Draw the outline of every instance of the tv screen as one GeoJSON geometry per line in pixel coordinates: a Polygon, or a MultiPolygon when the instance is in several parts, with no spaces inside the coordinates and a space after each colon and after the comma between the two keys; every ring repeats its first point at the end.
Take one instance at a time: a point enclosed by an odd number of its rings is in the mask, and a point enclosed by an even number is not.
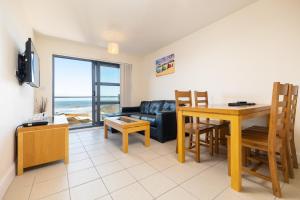
{"type": "Polygon", "coordinates": [[[25,78],[24,82],[26,82],[33,87],[39,87],[40,85],[40,75],[39,62],[39,58],[32,42],[30,37],[26,43],[25,58],[25,78]]]}

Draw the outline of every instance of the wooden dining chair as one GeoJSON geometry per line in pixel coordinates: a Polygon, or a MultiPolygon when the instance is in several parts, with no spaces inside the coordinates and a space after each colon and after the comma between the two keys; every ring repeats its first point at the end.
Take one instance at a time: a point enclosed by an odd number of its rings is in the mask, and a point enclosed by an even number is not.
{"type": "MultiPolygon", "coordinates": [[[[215,153],[219,153],[219,144],[221,143],[226,144],[226,139],[225,135],[229,133],[229,123],[228,121],[220,120],[215,120],[207,118],[202,120],[196,117],[197,123],[210,125],[214,127],[214,147],[215,153]]],[[[206,91],[194,91],[194,97],[195,107],[207,107],[208,105],[208,92],[206,91]]],[[[209,136],[208,138],[208,136],[205,137],[206,143],[208,143],[209,136]]]]}
{"type": "MultiPolygon", "coordinates": [[[[242,171],[249,174],[263,179],[272,182],[273,194],[277,197],[281,197],[282,195],[277,171],[278,169],[276,158],[276,153],[281,151],[281,161],[283,170],[283,174],[286,180],[288,174],[287,165],[286,167],[287,159],[285,149],[283,146],[283,141],[287,133],[286,129],[287,129],[286,119],[288,116],[287,109],[288,111],[288,100],[289,84],[281,84],[278,82],[274,82],[273,87],[272,102],[270,116],[269,129],[268,134],[262,134],[255,132],[243,132],[242,137],[242,149],[243,163],[242,171]],[[245,153],[245,149],[258,150],[266,153],[268,158],[266,163],[262,161],[264,160],[260,158],[255,154],[251,155],[251,160],[256,162],[253,168],[245,166],[245,153]],[[268,176],[257,171],[263,164],[267,164],[269,169],[270,175],[268,176]]],[[[228,137],[228,146],[229,152],[228,154],[229,174],[231,165],[230,160],[230,137],[228,137]]]]}
{"type": "MultiPolygon", "coordinates": [[[[200,145],[204,145],[209,147],[211,155],[212,153],[213,155],[213,142],[212,144],[213,138],[212,140],[213,134],[213,126],[208,125],[204,124],[200,124],[194,121],[192,117],[188,117],[190,118],[185,119],[185,133],[189,135],[189,144],[187,150],[195,154],[195,160],[200,163],[200,145]],[[209,137],[211,137],[209,145],[203,142],[201,142],[200,137],[201,134],[208,134],[209,137]]],[[[179,107],[186,106],[192,106],[192,95],[191,91],[181,91],[175,90],[176,110],[177,112],[179,107]]],[[[178,141],[177,139],[177,143],[176,152],[178,148],[178,141]]]]}
{"type": "MultiPolygon", "coordinates": [[[[286,123],[287,123],[289,128],[288,129],[286,141],[284,145],[286,149],[287,154],[288,168],[290,178],[294,178],[294,173],[293,168],[298,168],[298,163],[295,144],[294,137],[295,119],[297,106],[298,92],[299,87],[294,85],[290,84],[288,96],[288,106],[287,110],[288,116],[286,119],[286,123]]],[[[268,134],[268,127],[260,126],[253,126],[244,130],[245,133],[254,132],[262,134],[268,134]]]]}

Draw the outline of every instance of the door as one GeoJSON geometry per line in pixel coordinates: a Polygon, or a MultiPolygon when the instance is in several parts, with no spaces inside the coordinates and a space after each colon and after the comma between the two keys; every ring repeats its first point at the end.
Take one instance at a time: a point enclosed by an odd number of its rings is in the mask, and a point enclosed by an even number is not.
{"type": "Polygon", "coordinates": [[[120,65],[111,63],[103,62],[93,62],[93,71],[92,84],[93,96],[92,100],[93,108],[93,121],[95,125],[103,125],[103,121],[106,116],[109,116],[114,113],[118,113],[120,110],[120,65]]]}
{"type": "Polygon", "coordinates": [[[54,56],[53,59],[53,106],[53,115],[58,115],[63,114],[66,116],[70,126],[70,128],[78,128],[89,127],[93,125],[92,98],[92,90],[91,86],[92,82],[92,61],[77,58],[73,58],[61,56],[54,56]]]}

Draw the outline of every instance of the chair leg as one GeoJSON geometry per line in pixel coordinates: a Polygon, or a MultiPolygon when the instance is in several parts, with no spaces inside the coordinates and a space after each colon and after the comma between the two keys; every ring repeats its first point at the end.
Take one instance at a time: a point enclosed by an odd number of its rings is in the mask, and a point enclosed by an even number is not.
{"type": "Polygon", "coordinates": [[[282,169],[284,180],[285,183],[289,183],[289,176],[288,165],[287,156],[286,147],[285,145],[281,147],[280,153],[281,161],[282,169]]]}
{"type": "Polygon", "coordinates": [[[276,160],[276,154],[274,153],[269,152],[268,155],[269,164],[270,176],[271,174],[272,187],[274,196],[281,198],[282,196],[280,185],[278,178],[277,169],[278,171],[276,160]]]}
{"type": "Polygon", "coordinates": [[[255,152],[255,156],[258,157],[259,157],[260,153],[260,150],[256,149],[255,152]]]}
{"type": "Polygon", "coordinates": [[[218,129],[214,129],[215,137],[215,153],[218,154],[219,152],[219,140],[220,136],[219,138],[220,134],[220,130],[222,129],[216,128],[218,129]]]}
{"type": "Polygon", "coordinates": [[[295,177],[294,172],[292,160],[292,156],[290,142],[287,142],[286,151],[287,159],[287,163],[289,175],[289,177],[293,179],[295,177]]]}
{"type": "Polygon", "coordinates": [[[195,160],[198,162],[200,162],[200,137],[199,139],[200,135],[199,132],[196,132],[195,137],[195,141],[196,139],[195,144],[196,144],[195,147],[195,160]]]}
{"type": "Polygon", "coordinates": [[[222,145],[226,145],[226,136],[227,134],[225,133],[229,132],[227,127],[222,127],[220,130],[220,142],[222,145]]]}
{"type": "Polygon", "coordinates": [[[251,155],[251,149],[249,148],[247,148],[246,155],[246,161],[245,165],[247,166],[251,164],[251,161],[248,159],[251,155]]]}
{"type": "Polygon", "coordinates": [[[207,143],[208,145],[209,141],[209,134],[207,133],[205,133],[205,143],[207,143]]]}
{"type": "Polygon", "coordinates": [[[178,138],[176,136],[176,154],[178,154],[178,138]]]}
{"type": "Polygon", "coordinates": [[[231,176],[231,154],[230,141],[230,137],[228,137],[227,140],[227,153],[228,167],[228,176],[231,176]]]}
{"type": "Polygon", "coordinates": [[[249,158],[251,151],[251,149],[246,147],[242,147],[242,166],[248,166],[249,164],[248,156],[249,158]]]}
{"type": "Polygon", "coordinates": [[[246,166],[247,158],[247,148],[242,146],[242,166],[246,166]]]}
{"type": "Polygon", "coordinates": [[[213,156],[214,152],[213,137],[213,132],[211,131],[208,132],[210,138],[209,141],[209,145],[210,155],[213,156]]]}
{"type": "Polygon", "coordinates": [[[292,140],[290,142],[291,154],[293,163],[293,167],[297,169],[298,169],[298,161],[297,157],[295,144],[294,139],[293,137],[292,140]]]}
{"type": "Polygon", "coordinates": [[[189,133],[189,149],[192,149],[193,138],[193,134],[191,133],[189,133]]]}

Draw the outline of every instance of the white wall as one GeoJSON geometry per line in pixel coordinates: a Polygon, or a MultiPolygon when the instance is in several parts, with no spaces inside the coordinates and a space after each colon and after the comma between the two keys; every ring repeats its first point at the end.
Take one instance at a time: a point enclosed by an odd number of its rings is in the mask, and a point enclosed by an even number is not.
{"type": "Polygon", "coordinates": [[[22,16],[23,16],[22,10],[20,4],[15,4],[11,1],[6,0],[0,2],[0,92],[1,90],[0,107],[1,112],[0,121],[0,155],[1,159],[0,164],[0,200],[4,194],[5,191],[15,175],[15,165],[14,161],[15,153],[15,130],[17,126],[30,118],[33,112],[33,89],[27,85],[20,86],[15,76],[16,72],[17,60],[18,52],[23,52],[25,47],[25,42],[27,38],[32,36],[32,32],[30,26],[28,26],[22,16]]]}
{"type": "MultiPolygon", "coordinates": [[[[144,78],[147,85],[140,87],[141,99],[174,99],[174,90],[208,90],[210,98],[210,103],[219,104],[240,100],[246,100],[251,102],[271,104],[272,83],[276,81],[288,82],[300,85],[300,0],[261,0],[231,15],[174,43],[148,55],[144,58],[143,71],[144,78]],[[165,76],[156,78],[154,65],[156,59],[170,54],[175,52],[175,66],[176,70],[175,74],[165,76]]],[[[296,126],[296,140],[298,152],[300,154],[300,117],[297,117],[296,126]]]]}
{"type": "Polygon", "coordinates": [[[120,53],[119,55],[112,55],[107,53],[106,49],[97,46],[93,46],[87,45],[77,42],[46,36],[35,32],[36,48],[40,59],[41,81],[41,87],[36,90],[35,97],[38,101],[42,97],[46,97],[48,100],[47,111],[49,115],[52,113],[52,54],[61,55],[82,58],[94,60],[98,60],[119,63],[128,63],[133,65],[132,68],[132,104],[135,105],[138,99],[137,88],[138,84],[137,84],[140,80],[140,66],[141,60],[137,57],[120,53]]]}

